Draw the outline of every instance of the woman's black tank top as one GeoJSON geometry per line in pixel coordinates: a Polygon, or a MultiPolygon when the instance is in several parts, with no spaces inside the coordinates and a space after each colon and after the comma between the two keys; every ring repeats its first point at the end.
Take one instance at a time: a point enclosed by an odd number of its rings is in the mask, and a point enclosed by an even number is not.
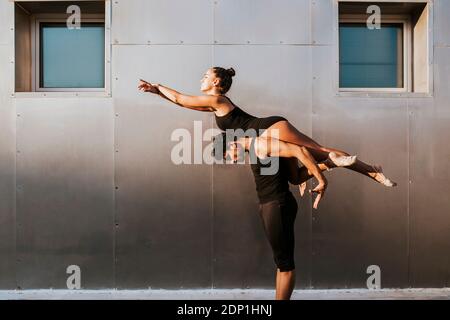
{"type": "Polygon", "coordinates": [[[259,119],[254,116],[247,113],[232,103],[228,97],[224,96],[234,105],[234,109],[229,112],[223,116],[219,116],[215,115],[217,125],[220,129],[224,131],[227,129],[234,129],[232,130],[242,129],[245,131],[250,128],[255,128],[256,130],[255,123],[255,119],[259,119]]]}

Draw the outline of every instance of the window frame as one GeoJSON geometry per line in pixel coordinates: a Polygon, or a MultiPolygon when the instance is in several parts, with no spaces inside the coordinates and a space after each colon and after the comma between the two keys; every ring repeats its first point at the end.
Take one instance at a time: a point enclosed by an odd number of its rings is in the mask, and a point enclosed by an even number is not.
{"type": "Polygon", "coordinates": [[[359,23],[357,24],[366,23],[368,15],[360,14],[343,14],[338,16],[337,41],[337,82],[338,92],[375,93],[412,93],[412,31],[411,20],[409,16],[401,14],[387,15],[383,15],[381,18],[381,24],[388,23],[403,24],[403,87],[399,88],[385,88],[381,87],[373,88],[346,88],[340,87],[340,49],[339,45],[340,41],[339,34],[340,23],[359,23]]]}
{"type": "Polygon", "coordinates": [[[90,92],[94,93],[101,92],[105,93],[110,96],[110,83],[109,79],[110,75],[109,29],[109,20],[106,14],[107,11],[105,9],[105,15],[101,14],[82,14],[82,22],[100,22],[104,23],[105,32],[104,37],[104,86],[99,88],[48,88],[40,86],[40,23],[59,23],[67,21],[68,14],[33,14],[31,17],[31,40],[32,60],[32,64],[31,68],[32,72],[32,91],[41,93],[44,92],[90,92]]]}

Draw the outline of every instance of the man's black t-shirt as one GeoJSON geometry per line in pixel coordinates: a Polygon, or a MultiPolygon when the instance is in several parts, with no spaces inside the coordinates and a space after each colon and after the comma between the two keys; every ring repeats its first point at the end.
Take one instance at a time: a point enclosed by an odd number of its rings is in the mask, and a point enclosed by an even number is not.
{"type": "Polygon", "coordinates": [[[257,193],[260,203],[270,202],[268,201],[285,199],[288,194],[292,192],[289,191],[288,177],[289,175],[288,158],[280,157],[270,157],[262,160],[257,157],[254,150],[254,146],[255,138],[253,138],[249,149],[249,155],[251,160],[251,167],[255,180],[257,193]]]}

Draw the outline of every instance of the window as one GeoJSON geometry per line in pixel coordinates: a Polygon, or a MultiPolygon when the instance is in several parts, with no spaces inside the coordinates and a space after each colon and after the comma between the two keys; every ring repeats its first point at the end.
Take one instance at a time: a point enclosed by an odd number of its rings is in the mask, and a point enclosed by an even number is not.
{"type": "Polygon", "coordinates": [[[15,46],[16,92],[84,92],[100,92],[96,95],[110,95],[110,19],[109,0],[103,1],[21,1],[15,2],[15,46]],[[75,13],[74,6],[78,8],[80,28],[68,27],[74,20],[75,13]]]}
{"type": "Polygon", "coordinates": [[[413,2],[362,2],[340,0],[339,5],[338,53],[338,73],[339,91],[370,92],[389,92],[393,93],[416,92],[428,93],[431,89],[430,60],[432,47],[429,43],[429,20],[428,0],[420,0],[413,2]],[[380,28],[369,28],[367,24],[368,18],[376,13],[367,9],[375,4],[380,10],[380,28]]]}
{"type": "Polygon", "coordinates": [[[365,18],[342,18],[339,27],[339,80],[340,88],[355,91],[362,89],[367,90],[380,89],[386,91],[410,91],[409,72],[410,52],[409,47],[410,27],[409,20],[405,17],[390,18],[389,20],[385,17],[379,29],[370,29],[366,26],[365,18]]]}
{"type": "Polygon", "coordinates": [[[94,19],[83,19],[80,29],[68,29],[65,20],[59,22],[42,19],[37,19],[35,25],[36,49],[36,72],[35,85],[37,91],[48,90],[55,90],[63,88],[70,89],[104,88],[104,67],[105,63],[104,36],[104,23],[94,19]]]}

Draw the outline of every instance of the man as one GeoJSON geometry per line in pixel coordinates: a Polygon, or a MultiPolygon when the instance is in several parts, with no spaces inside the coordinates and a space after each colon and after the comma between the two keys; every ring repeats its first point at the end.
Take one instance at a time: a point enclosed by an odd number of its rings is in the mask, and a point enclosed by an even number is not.
{"type": "Polygon", "coordinates": [[[214,138],[214,154],[218,160],[222,154],[224,159],[231,159],[235,163],[239,159],[243,159],[243,154],[248,150],[251,162],[251,168],[254,175],[257,193],[260,202],[259,211],[264,227],[265,233],[270,243],[273,253],[274,261],[277,266],[276,285],[276,300],[284,299],[289,300],[295,285],[294,240],[294,224],[298,207],[296,200],[290,191],[288,182],[299,185],[315,175],[320,184],[312,192],[318,192],[314,205],[315,208],[323,195],[327,182],[321,171],[334,167],[333,162],[327,160],[318,165],[305,147],[270,138],[254,137],[242,137],[230,142],[231,136],[224,133],[214,138]],[[299,168],[296,160],[300,161],[306,166],[299,168]]]}

